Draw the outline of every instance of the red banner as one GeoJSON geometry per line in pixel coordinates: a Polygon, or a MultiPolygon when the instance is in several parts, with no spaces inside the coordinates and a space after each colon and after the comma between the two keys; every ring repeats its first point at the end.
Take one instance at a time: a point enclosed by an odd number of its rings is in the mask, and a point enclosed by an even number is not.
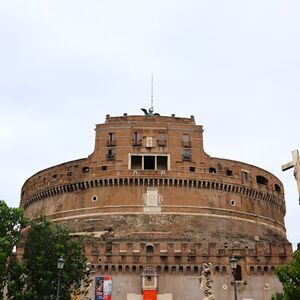
{"type": "Polygon", "coordinates": [[[143,290],[143,300],[157,300],[157,290],[143,290]]]}

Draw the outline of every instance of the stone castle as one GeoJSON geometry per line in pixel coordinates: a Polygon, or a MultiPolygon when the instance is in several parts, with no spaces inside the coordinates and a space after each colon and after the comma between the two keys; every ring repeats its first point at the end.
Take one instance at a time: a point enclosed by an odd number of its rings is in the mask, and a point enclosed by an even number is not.
{"type": "MultiPolygon", "coordinates": [[[[265,170],[247,163],[212,157],[205,153],[203,146],[203,127],[195,124],[195,117],[185,118],[148,113],[142,116],[125,115],[117,117],[106,116],[105,123],[96,125],[95,149],[89,157],[68,162],[42,170],[28,179],[22,187],[20,206],[25,209],[25,214],[31,218],[38,218],[40,214],[48,215],[56,222],[67,224],[73,236],[84,236],[85,254],[94,271],[93,276],[112,276],[112,299],[185,299],[196,300],[204,298],[204,293],[199,284],[199,279],[204,262],[212,264],[212,288],[215,299],[233,299],[233,278],[229,260],[232,255],[238,259],[235,277],[239,299],[270,300],[272,294],[282,289],[274,271],[276,266],[290,262],[292,255],[292,245],[287,241],[284,220],[285,211],[284,188],[279,179],[265,170]],[[149,295],[148,290],[155,290],[154,294],[149,295]]],[[[90,299],[95,299],[95,289],[91,286],[90,299]]]]}

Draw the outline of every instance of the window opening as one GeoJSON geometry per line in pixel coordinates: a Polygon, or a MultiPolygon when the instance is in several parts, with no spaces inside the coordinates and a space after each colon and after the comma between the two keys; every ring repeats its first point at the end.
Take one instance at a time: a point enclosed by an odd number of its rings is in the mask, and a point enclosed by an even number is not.
{"type": "Polygon", "coordinates": [[[238,264],[234,272],[234,276],[236,281],[242,281],[242,272],[240,264],[239,266],[238,264]]]}
{"type": "Polygon", "coordinates": [[[227,171],[226,169],[226,175],[228,176],[232,176],[233,174],[232,170],[228,169],[227,171]]]}
{"type": "Polygon", "coordinates": [[[216,174],[216,168],[212,167],[209,168],[209,173],[214,174],[216,174]]]}
{"type": "Polygon", "coordinates": [[[114,146],[116,143],[115,133],[109,133],[108,136],[107,145],[110,146],[114,146]]]}
{"type": "Polygon", "coordinates": [[[67,174],[67,176],[72,176],[72,171],[68,171],[67,174]]]}
{"type": "Polygon", "coordinates": [[[256,180],[258,184],[267,185],[268,181],[265,177],[258,175],[257,177],[256,175],[256,180]]]}
{"type": "Polygon", "coordinates": [[[131,158],[131,169],[142,169],[142,156],[140,156],[132,155],[131,158]]]}
{"type": "Polygon", "coordinates": [[[115,148],[111,147],[113,148],[109,148],[108,151],[107,156],[107,160],[114,160],[115,158],[115,148]]]}
{"type": "Polygon", "coordinates": [[[168,157],[166,156],[157,156],[157,170],[167,170],[168,168],[168,157]]]}
{"type": "Polygon", "coordinates": [[[107,170],[107,166],[101,166],[101,170],[103,171],[107,170]]]}
{"type": "Polygon", "coordinates": [[[83,167],[82,170],[83,173],[88,173],[89,171],[89,167],[83,167]]]}
{"type": "Polygon", "coordinates": [[[130,155],[130,169],[135,170],[156,170],[163,171],[168,170],[168,156],[166,155],[130,155]]]}
{"type": "Polygon", "coordinates": [[[183,134],[182,137],[182,146],[185,147],[190,147],[191,145],[190,138],[189,134],[183,134]]]}
{"type": "Polygon", "coordinates": [[[248,180],[249,178],[249,173],[245,171],[242,171],[241,175],[243,180],[248,180]]]}
{"type": "Polygon", "coordinates": [[[183,149],[183,160],[191,160],[191,150],[189,149],[183,149]]]}
{"type": "Polygon", "coordinates": [[[195,172],[195,167],[190,167],[189,170],[190,168],[190,172],[195,172]]]}
{"type": "Polygon", "coordinates": [[[147,170],[155,170],[155,156],[144,156],[144,169],[147,170]]]}
{"type": "Polygon", "coordinates": [[[159,133],[158,136],[158,141],[157,139],[158,146],[160,146],[164,147],[166,145],[166,141],[165,134],[163,133],[159,133]]]}
{"type": "Polygon", "coordinates": [[[154,249],[152,245],[147,245],[146,248],[146,252],[149,253],[153,253],[154,249]]]}
{"type": "Polygon", "coordinates": [[[141,144],[141,139],[142,141],[141,137],[141,133],[139,132],[134,132],[133,137],[133,145],[136,146],[140,146],[141,144]]]}
{"type": "Polygon", "coordinates": [[[275,191],[279,193],[281,192],[281,189],[279,185],[277,184],[275,184],[275,191]]]}

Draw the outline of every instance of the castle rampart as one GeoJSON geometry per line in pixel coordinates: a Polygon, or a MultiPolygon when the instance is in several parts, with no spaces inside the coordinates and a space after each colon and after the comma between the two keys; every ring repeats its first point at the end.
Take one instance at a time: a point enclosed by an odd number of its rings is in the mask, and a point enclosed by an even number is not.
{"type": "MultiPolygon", "coordinates": [[[[280,286],[274,273],[275,266],[286,263],[291,259],[292,249],[286,238],[284,219],[285,212],[284,189],[279,179],[267,171],[247,163],[225,159],[212,157],[205,153],[203,146],[203,126],[196,125],[194,117],[186,118],[159,116],[131,116],[125,115],[116,118],[107,115],[105,123],[96,125],[95,149],[93,153],[86,158],[68,162],[42,170],[28,179],[22,188],[21,195],[21,204],[29,218],[36,218],[41,214],[49,215],[55,222],[63,223],[69,226],[72,236],[83,236],[85,240],[85,254],[98,274],[107,274],[115,276],[117,289],[123,293],[130,293],[129,288],[121,290],[122,282],[130,278],[132,285],[132,290],[136,290],[140,282],[136,275],[141,274],[144,268],[151,265],[162,278],[160,289],[166,294],[171,285],[182,284],[176,281],[177,275],[189,286],[188,276],[195,278],[200,275],[202,263],[211,262],[216,280],[214,284],[222,290],[218,296],[223,298],[231,293],[224,288],[230,283],[229,257],[236,256],[239,260],[240,274],[243,278],[240,288],[245,295],[265,277],[264,289],[280,290],[280,286]]],[[[176,297],[188,297],[193,300],[193,294],[184,294],[179,289],[176,297]]],[[[191,281],[191,290],[195,288],[196,281],[191,281]]],[[[264,296],[256,299],[268,299],[264,296]]]]}

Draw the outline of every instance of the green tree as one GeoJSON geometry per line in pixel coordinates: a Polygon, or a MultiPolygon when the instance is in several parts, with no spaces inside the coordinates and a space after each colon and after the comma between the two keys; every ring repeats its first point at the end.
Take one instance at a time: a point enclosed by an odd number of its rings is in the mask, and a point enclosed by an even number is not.
{"type": "Polygon", "coordinates": [[[70,293],[71,287],[80,285],[80,282],[84,275],[84,271],[86,263],[86,259],[84,255],[83,244],[81,240],[70,238],[68,228],[62,225],[55,225],[48,219],[42,217],[37,221],[33,221],[25,243],[24,255],[22,263],[12,263],[11,272],[8,283],[8,295],[10,299],[23,300],[28,299],[33,300],[37,299],[42,300],[46,300],[53,299],[56,293],[57,265],[57,260],[62,256],[65,261],[64,268],[61,274],[61,286],[60,293],[61,299],[70,299],[70,293]]]}
{"type": "Polygon", "coordinates": [[[294,252],[293,257],[291,264],[282,266],[276,268],[276,273],[279,279],[283,286],[283,293],[276,293],[276,294],[272,296],[272,300],[293,300],[300,299],[300,250],[298,250],[294,252]]]}
{"type": "Polygon", "coordinates": [[[3,297],[3,289],[6,283],[6,278],[8,274],[8,259],[11,255],[13,248],[17,245],[19,240],[21,236],[21,230],[26,226],[27,222],[27,218],[24,216],[23,209],[19,208],[12,208],[8,207],[6,203],[2,200],[0,200],[0,299],[4,298],[3,297]]]}

